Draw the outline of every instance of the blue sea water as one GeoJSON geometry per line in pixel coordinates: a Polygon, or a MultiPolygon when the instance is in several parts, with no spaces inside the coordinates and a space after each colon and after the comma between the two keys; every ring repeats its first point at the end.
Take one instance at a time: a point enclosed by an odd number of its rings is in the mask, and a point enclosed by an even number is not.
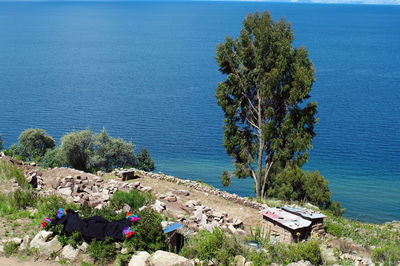
{"type": "MultiPolygon", "coordinates": [[[[219,177],[222,170],[230,167],[231,163],[222,146],[222,131],[223,115],[214,97],[217,83],[225,78],[219,73],[214,59],[216,44],[223,41],[226,35],[238,36],[243,18],[250,12],[269,10],[276,19],[283,17],[292,23],[296,37],[295,46],[306,46],[315,65],[317,80],[312,91],[312,99],[317,101],[320,120],[316,128],[317,134],[306,170],[318,170],[327,178],[335,200],[339,200],[346,209],[346,216],[364,221],[381,222],[400,219],[400,106],[400,6],[298,4],[282,3],[180,2],[0,2],[0,132],[8,146],[16,142],[19,134],[28,127],[43,128],[58,141],[62,135],[74,129],[90,128],[96,132],[104,126],[111,135],[133,140],[139,146],[145,145],[154,157],[159,171],[184,178],[199,179],[221,188],[219,177]]],[[[227,190],[245,196],[253,193],[252,180],[234,180],[227,190]]]]}

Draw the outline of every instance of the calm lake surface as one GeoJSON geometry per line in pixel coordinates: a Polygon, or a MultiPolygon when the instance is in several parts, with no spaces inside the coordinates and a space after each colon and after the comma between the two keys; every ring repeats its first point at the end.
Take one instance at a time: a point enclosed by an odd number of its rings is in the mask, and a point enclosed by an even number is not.
{"type": "MultiPolygon", "coordinates": [[[[317,101],[320,121],[317,126],[309,163],[304,167],[308,170],[318,170],[327,178],[335,200],[339,200],[346,209],[345,216],[364,221],[382,222],[400,219],[400,52],[400,6],[331,5],[275,3],[183,2],[168,3],[122,2],[61,2],[15,3],[1,2],[0,8],[0,133],[8,146],[16,142],[19,134],[28,127],[43,128],[58,141],[62,135],[74,129],[80,130],[89,127],[97,132],[104,126],[111,135],[133,140],[139,147],[145,145],[156,160],[157,171],[189,179],[200,179],[218,188],[222,188],[219,178],[222,170],[230,167],[231,161],[222,146],[222,133],[223,114],[214,97],[217,83],[225,78],[219,74],[214,58],[216,45],[228,35],[236,37],[241,29],[241,22],[249,12],[269,10],[277,20],[282,16],[292,23],[296,37],[295,46],[305,45],[315,66],[317,79],[312,91],[312,99],[317,101]]],[[[227,190],[246,197],[253,193],[252,179],[235,181],[227,190]]]]}

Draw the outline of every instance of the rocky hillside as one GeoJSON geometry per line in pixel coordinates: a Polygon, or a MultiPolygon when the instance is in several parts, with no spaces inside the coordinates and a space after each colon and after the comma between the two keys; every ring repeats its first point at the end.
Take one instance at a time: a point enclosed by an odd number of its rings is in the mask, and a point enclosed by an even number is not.
{"type": "MultiPolygon", "coordinates": [[[[152,206],[156,210],[168,221],[176,221],[184,225],[189,235],[201,230],[213,231],[213,228],[219,228],[228,234],[248,239],[254,238],[254,228],[263,228],[263,221],[258,212],[269,206],[211,187],[206,184],[189,180],[184,180],[171,176],[135,170],[131,180],[122,180],[122,169],[109,173],[99,172],[95,175],[67,168],[56,168],[45,170],[32,164],[27,164],[9,157],[4,156],[0,159],[16,166],[23,171],[27,181],[35,187],[38,194],[45,197],[55,194],[61,196],[68,202],[100,210],[107,205],[116,191],[129,191],[134,190],[151,192],[156,199],[152,206]]],[[[38,251],[37,257],[41,263],[50,263],[56,261],[74,261],[76,264],[79,257],[81,261],[94,261],[87,257],[85,244],[73,249],[68,245],[63,247],[52,233],[40,231],[40,224],[31,224],[35,213],[35,209],[27,209],[26,217],[19,217],[16,222],[10,223],[10,215],[0,215],[0,221],[3,225],[0,231],[0,252],[5,253],[6,244],[15,243],[19,251],[26,250],[28,245],[38,251]],[[30,224],[26,229],[22,229],[26,224],[30,224]]],[[[362,265],[373,264],[371,258],[371,252],[375,247],[348,237],[337,237],[328,233],[323,240],[318,240],[324,264],[331,264],[347,262],[351,264],[362,265]]],[[[162,255],[165,261],[176,261],[165,257],[172,256],[193,265],[196,261],[175,257],[179,255],[159,251],[151,255],[143,252],[135,255],[132,259],[154,261],[162,255]]],[[[5,182],[3,178],[0,184],[3,193],[10,194],[20,188],[16,180],[12,178],[5,182]]],[[[328,218],[327,222],[329,226],[336,225],[338,220],[334,218],[328,218]]],[[[238,256],[237,261],[242,261],[237,265],[245,265],[245,259],[238,256]]],[[[121,211],[130,211],[130,206],[126,204],[121,211]]],[[[126,252],[123,247],[118,247],[122,255],[126,252]]],[[[398,238],[398,229],[393,231],[398,238]]],[[[246,265],[252,265],[249,261],[246,265]]],[[[163,265],[158,263],[153,265],[163,265]]]]}

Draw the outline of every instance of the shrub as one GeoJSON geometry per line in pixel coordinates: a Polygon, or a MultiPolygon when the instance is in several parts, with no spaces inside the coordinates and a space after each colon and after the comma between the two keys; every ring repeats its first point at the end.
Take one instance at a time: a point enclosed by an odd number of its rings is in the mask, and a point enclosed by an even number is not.
{"type": "Polygon", "coordinates": [[[230,265],[236,255],[243,253],[243,248],[236,238],[228,236],[218,228],[214,228],[213,232],[204,231],[200,231],[187,242],[184,246],[181,251],[181,255],[190,258],[198,258],[204,261],[211,261],[212,259],[216,259],[219,265],[230,265]]]}
{"type": "MultiPolygon", "coordinates": [[[[60,235],[60,232],[57,232],[59,236],[58,239],[60,242],[62,246],[70,245],[75,248],[76,248],[84,242],[84,240],[80,232],[76,231],[75,231],[70,235],[60,235]]],[[[57,231],[59,231],[58,229],[57,231]]]]}
{"type": "Polygon", "coordinates": [[[36,197],[33,191],[31,190],[23,190],[19,189],[14,192],[13,193],[11,199],[11,204],[13,204],[16,208],[20,209],[24,209],[28,207],[32,207],[36,205],[36,197]]]}
{"type": "Polygon", "coordinates": [[[331,214],[337,217],[342,217],[346,209],[342,209],[339,201],[335,202],[336,201],[331,201],[329,205],[328,210],[331,214]]]}
{"type": "Polygon", "coordinates": [[[114,242],[109,238],[105,239],[107,240],[101,241],[94,239],[89,245],[87,250],[89,254],[89,255],[95,260],[96,266],[99,262],[100,264],[112,261],[115,257],[117,253],[114,242]]]}
{"type": "Polygon", "coordinates": [[[125,167],[132,166],[136,167],[136,160],[134,152],[135,145],[131,142],[127,142],[120,138],[111,138],[104,128],[100,134],[93,134],[89,129],[78,132],[74,131],[65,135],[61,140],[60,152],[64,163],[74,168],[86,171],[91,170],[95,171],[100,169],[102,170],[109,171],[117,167],[125,167]]]}
{"type": "Polygon", "coordinates": [[[18,138],[19,142],[17,146],[17,150],[19,155],[31,159],[36,157],[40,157],[44,155],[48,149],[53,149],[55,146],[55,141],[52,137],[47,135],[46,131],[42,129],[34,129],[30,128],[22,132],[18,138]]]}
{"type": "Polygon", "coordinates": [[[17,253],[18,245],[19,244],[15,244],[17,243],[10,241],[12,242],[7,242],[5,243],[3,251],[5,256],[8,257],[12,255],[13,254],[17,253]]]}
{"type": "Polygon", "coordinates": [[[44,156],[40,158],[39,162],[42,167],[46,168],[50,168],[59,167],[63,165],[63,161],[62,154],[60,148],[57,148],[53,149],[48,149],[44,156]]]}
{"type": "Polygon", "coordinates": [[[92,133],[89,129],[78,132],[74,131],[63,136],[61,140],[61,144],[60,148],[62,157],[66,164],[73,168],[86,171],[86,170],[90,169],[90,157],[93,152],[93,138],[92,133]]]}
{"type": "Polygon", "coordinates": [[[302,260],[306,260],[310,261],[314,265],[320,265],[322,262],[322,257],[321,252],[318,241],[314,240],[308,240],[310,241],[295,243],[297,244],[291,244],[287,246],[281,244],[277,244],[268,246],[268,251],[271,261],[283,264],[287,264],[291,262],[296,262],[302,260]]]}
{"type": "Polygon", "coordinates": [[[398,265],[400,262],[400,249],[397,247],[388,245],[384,247],[378,247],[373,250],[371,256],[372,261],[377,264],[379,264],[383,263],[383,265],[398,265]]]}
{"type": "Polygon", "coordinates": [[[145,147],[142,147],[140,151],[137,155],[138,167],[140,170],[147,171],[151,171],[155,170],[155,167],[153,159],[150,157],[150,153],[148,151],[145,147]]]}
{"type": "Polygon", "coordinates": [[[305,172],[297,165],[290,164],[282,170],[274,169],[277,173],[271,175],[269,183],[269,188],[267,191],[267,196],[277,198],[283,200],[289,200],[308,201],[311,203],[325,208],[329,206],[331,193],[328,187],[328,182],[317,170],[313,173],[309,172],[310,171],[305,172]]]}
{"type": "Polygon", "coordinates": [[[161,215],[151,208],[147,208],[137,213],[139,220],[135,222],[133,227],[136,233],[134,236],[125,241],[125,245],[130,249],[137,250],[145,250],[149,252],[153,252],[157,250],[162,250],[166,248],[166,237],[163,231],[161,224],[162,219],[161,215]]]}
{"type": "Polygon", "coordinates": [[[141,192],[136,190],[132,190],[128,192],[120,191],[116,191],[113,195],[110,201],[111,206],[115,209],[120,209],[122,208],[124,204],[128,204],[133,210],[136,210],[143,206],[148,204],[154,202],[154,197],[148,192],[141,192]]]}
{"type": "Polygon", "coordinates": [[[103,127],[102,132],[94,136],[94,152],[92,160],[94,169],[101,169],[106,171],[110,171],[115,168],[118,167],[136,166],[136,160],[134,152],[135,147],[134,143],[130,141],[128,143],[121,138],[111,138],[103,127]]]}
{"type": "Polygon", "coordinates": [[[327,223],[326,230],[329,233],[335,236],[339,237],[343,235],[343,226],[340,225],[335,223],[327,223]]]}
{"type": "Polygon", "coordinates": [[[0,180],[8,181],[9,180],[13,178],[15,178],[16,182],[18,183],[20,187],[24,188],[28,188],[30,186],[29,185],[25,177],[23,172],[14,165],[8,162],[2,161],[0,161],[0,180]]]}
{"type": "Polygon", "coordinates": [[[2,135],[0,133],[0,151],[3,150],[4,146],[4,143],[2,135]]]}

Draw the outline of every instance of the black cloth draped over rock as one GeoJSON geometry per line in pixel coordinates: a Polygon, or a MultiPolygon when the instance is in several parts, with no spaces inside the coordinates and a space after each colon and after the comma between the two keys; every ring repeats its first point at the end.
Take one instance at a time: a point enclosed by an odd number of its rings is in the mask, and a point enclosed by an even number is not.
{"type": "Polygon", "coordinates": [[[108,237],[117,240],[123,240],[124,236],[122,232],[124,228],[129,227],[131,222],[125,218],[115,221],[109,221],[104,218],[99,216],[95,216],[83,219],[79,218],[79,214],[72,210],[67,210],[67,214],[60,218],[56,217],[51,223],[53,225],[64,225],[63,233],[70,234],[75,231],[80,232],[85,239],[90,240],[95,239],[100,240],[104,240],[108,237]]]}

